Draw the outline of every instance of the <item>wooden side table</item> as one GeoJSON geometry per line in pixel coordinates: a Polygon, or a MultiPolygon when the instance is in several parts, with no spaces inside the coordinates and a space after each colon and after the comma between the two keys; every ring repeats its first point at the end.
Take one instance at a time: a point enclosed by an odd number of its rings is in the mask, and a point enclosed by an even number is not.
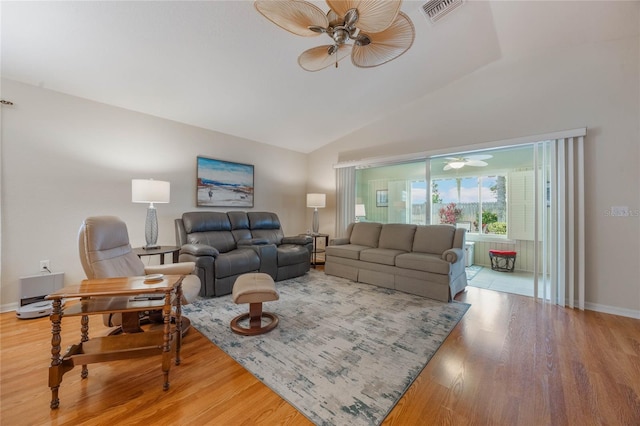
{"type": "Polygon", "coordinates": [[[178,263],[180,247],[174,246],[160,246],[162,247],[151,249],[146,249],[142,247],[133,248],[133,252],[140,257],[145,256],[160,255],[160,264],[163,265],[165,264],[165,255],[171,253],[172,255],[172,263],[178,263]]]}
{"type": "Polygon", "coordinates": [[[168,390],[169,386],[168,378],[172,355],[172,345],[175,344],[175,364],[180,365],[180,356],[182,329],[181,305],[182,301],[182,282],[184,275],[167,275],[156,281],[145,281],[145,277],[130,277],[84,280],[78,285],[67,286],[45,297],[53,302],[53,311],[50,317],[52,328],[51,351],[51,365],[49,369],[49,386],[52,392],[51,409],[59,408],[58,390],[64,374],[78,365],[82,365],[81,378],[88,378],[87,364],[145,356],[161,355],[161,365],[164,376],[163,390],[168,390]],[[161,308],[163,313],[164,326],[162,330],[144,331],[89,338],[89,315],[121,312],[123,319],[123,327],[126,323],[130,327],[138,320],[140,311],[157,310],[161,308]],[[61,324],[63,316],[81,316],[81,342],[69,347],[64,355],[61,355],[61,324]],[[176,315],[175,327],[171,326],[172,297],[175,293],[176,315]],[[68,303],[62,306],[62,299],[80,298],[79,303],[68,303]],[[154,299],[157,294],[160,300],[154,299]]]}

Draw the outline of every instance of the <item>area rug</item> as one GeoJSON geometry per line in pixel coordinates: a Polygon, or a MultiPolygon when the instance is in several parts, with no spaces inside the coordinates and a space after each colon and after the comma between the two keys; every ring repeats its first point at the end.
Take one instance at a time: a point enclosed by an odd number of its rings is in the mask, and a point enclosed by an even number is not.
{"type": "Polygon", "coordinates": [[[214,298],[201,298],[183,308],[193,326],[314,423],[320,425],[379,425],[422,370],[470,306],[459,302],[445,303],[374,286],[356,283],[313,270],[304,276],[276,283],[281,300],[266,303],[264,309],[278,314],[280,321],[278,327],[269,333],[258,336],[244,337],[231,332],[229,323],[236,315],[248,311],[248,305],[235,305],[229,296],[214,298]]]}
{"type": "Polygon", "coordinates": [[[473,279],[483,268],[483,266],[477,265],[472,265],[470,266],[465,268],[466,270],[467,280],[469,281],[473,279]]]}

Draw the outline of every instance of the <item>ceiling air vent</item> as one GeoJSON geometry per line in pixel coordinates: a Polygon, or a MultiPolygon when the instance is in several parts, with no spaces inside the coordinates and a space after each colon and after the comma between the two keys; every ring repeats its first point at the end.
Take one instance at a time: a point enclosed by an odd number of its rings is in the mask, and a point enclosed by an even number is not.
{"type": "Polygon", "coordinates": [[[423,12],[431,22],[435,23],[436,22],[463,4],[463,0],[431,0],[421,6],[423,12]]]}

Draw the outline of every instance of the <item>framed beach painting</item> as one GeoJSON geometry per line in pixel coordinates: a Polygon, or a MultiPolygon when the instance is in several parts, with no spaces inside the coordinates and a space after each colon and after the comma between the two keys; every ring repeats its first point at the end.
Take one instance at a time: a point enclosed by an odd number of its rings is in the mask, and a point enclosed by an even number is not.
{"type": "Polygon", "coordinates": [[[198,207],[254,207],[254,165],[238,163],[197,156],[197,191],[196,198],[198,207]]]}

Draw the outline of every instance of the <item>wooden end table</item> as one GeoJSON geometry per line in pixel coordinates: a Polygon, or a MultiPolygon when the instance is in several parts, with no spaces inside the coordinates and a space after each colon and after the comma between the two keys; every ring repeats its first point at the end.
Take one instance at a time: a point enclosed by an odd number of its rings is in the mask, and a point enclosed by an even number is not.
{"type": "Polygon", "coordinates": [[[175,349],[175,364],[180,365],[180,354],[182,330],[181,312],[183,275],[167,275],[156,281],[145,281],[145,277],[130,277],[84,280],[78,285],[67,286],[45,297],[53,302],[53,311],[50,317],[52,326],[51,353],[51,365],[49,369],[49,386],[52,392],[51,409],[59,408],[58,390],[64,374],[78,365],[82,365],[81,378],[88,378],[87,364],[155,355],[161,355],[164,378],[163,389],[168,391],[169,385],[168,379],[173,349],[175,349]],[[116,313],[122,314],[124,333],[89,339],[89,315],[116,313]],[[61,321],[63,316],[81,316],[81,342],[73,345],[61,356],[61,321]],[[162,309],[164,326],[161,330],[142,331],[139,327],[139,312],[162,309]],[[175,293],[176,316],[175,327],[171,326],[172,297],[175,293]],[[80,298],[79,303],[68,303],[62,306],[62,299],[80,298]],[[154,300],[157,294],[160,300],[154,300]]]}
{"type": "Polygon", "coordinates": [[[171,253],[172,255],[172,263],[178,263],[180,247],[174,246],[161,246],[161,247],[150,249],[146,249],[142,247],[133,248],[132,251],[139,257],[145,256],[160,255],[160,264],[163,265],[165,264],[165,255],[171,253]]]}
{"type": "Polygon", "coordinates": [[[327,234],[315,233],[317,234],[299,234],[302,236],[308,236],[312,237],[313,241],[313,247],[311,260],[311,264],[314,268],[318,265],[324,265],[324,260],[318,260],[317,255],[324,253],[329,240],[329,235],[327,234]],[[318,246],[318,240],[324,240],[324,244],[320,249],[318,246]]]}

